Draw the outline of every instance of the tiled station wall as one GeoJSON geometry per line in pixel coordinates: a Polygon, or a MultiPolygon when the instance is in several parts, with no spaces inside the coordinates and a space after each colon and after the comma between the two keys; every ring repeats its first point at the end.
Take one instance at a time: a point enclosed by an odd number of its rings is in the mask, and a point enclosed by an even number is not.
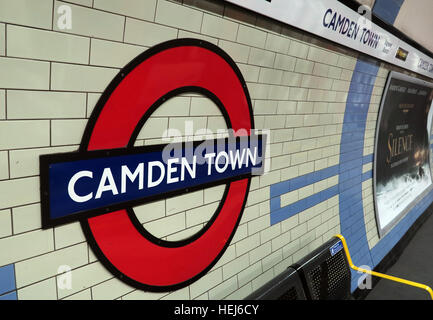
{"type": "MultiPolygon", "coordinates": [[[[377,114],[389,67],[365,59],[352,52],[220,1],[116,0],[79,0],[71,1],[35,0],[0,0],[0,299],[242,299],[337,233],[342,232],[347,238],[355,263],[376,266],[430,202],[424,200],[391,232],[380,241],[376,229],[372,189],[372,164],[377,114]],[[270,172],[260,177],[254,177],[244,214],[235,236],[222,258],[204,277],[187,287],[174,292],[152,293],[134,289],[113,277],[96,258],[86,241],[78,222],[46,230],[41,229],[39,185],[39,155],[77,150],[88,118],[101,93],[122,67],[147,48],[167,40],[186,37],[200,38],[218,45],[234,59],[246,80],[252,100],[256,127],[270,130],[270,172]],[[60,29],[58,7],[68,5],[72,14],[72,29],[60,29]],[[57,284],[63,275],[57,272],[62,265],[72,268],[72,288],[64,289],[57,284]]],[[[169,240],[180,239],[197,232],[210,217],[222,196],[222,186],[148,204],[134,210],[144,227],[157,236],[169,240]]],[[[206,128],[215,131],[226,127],[219,111],[207,98],[194,94],[184,94],[167,102],[156,111],[142,129],[136,144],[143,145],[168,141],[162,137],[167,129],[178,129],[182,137],[189,134],[184,128],[187,120],[196,130],[206,128]]]]}

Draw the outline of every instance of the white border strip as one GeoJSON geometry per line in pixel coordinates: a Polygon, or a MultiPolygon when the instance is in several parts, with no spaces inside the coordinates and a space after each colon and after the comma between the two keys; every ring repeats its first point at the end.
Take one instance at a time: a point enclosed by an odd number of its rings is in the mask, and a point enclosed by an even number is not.
{"type": "Polygon", "coordinates": [[[265,0],[224,0],[303,30],[378,59],[433,79],[433,59],[396,37],[390,33],[336,0],[273,0],[269,2],[265,0]],[[399,48],[409,51],[405,62],[395,57],[399,48]]]}

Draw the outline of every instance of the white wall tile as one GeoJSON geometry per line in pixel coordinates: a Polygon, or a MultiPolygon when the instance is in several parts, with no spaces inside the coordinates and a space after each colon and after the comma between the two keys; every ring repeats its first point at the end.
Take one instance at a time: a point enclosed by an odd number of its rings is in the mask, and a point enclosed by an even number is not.
{"type": "Polygon", "coordinates": [[[140,46],[124,44],[116,42],[97,39],[91,39],[90,64],[92,65],[99,66],[103,66],[123,68],[125,66],[140,54],[146,50],[146,48],[140,46]]]}
{"type": "Polygon", "coordinates": [[[51,90],[68,91],[95,92],[103,92],[108,85],[117,74],[118,70],[109,68],[93,67],[87,66],[53,63],[51,71],[51,90]]]}
{"type": "Polygon", "coordinates": [[[4,180],[9,178],[9,156],[7,151],[1,151],[0,154],[0,180],[4,180]]]}
{"type": "Polygon", "coordinates": [[[59,153],[75,151],[78,149],[78,146],[67,146],[65,147],[43,148],[15,150],[10,151],[10,168],[11,178],[17,178],[38,175],[39,173],[39,156],[45,154],[59,153]]]}
{"type": "MultiPolygon", "coordinates": [[[[59,272],[64,272],[64,266],[68,266],[71,270],[84,265],[88,263],[87,250],[87,245],[84,243],[55,251],[16,263],[15,268],[17,283],[17,288],[23,287],[40,280],[53,277],[59,274],[59,272]]],[[[72,278],[73,283],[75,279],[72,278]]]]}
{"type": "Polygon", "coordinates": [[[26,259],[54,250],[53,243],[53,235],[52,230],[39,231],[41,230],[15,235],[11,237],[0,239],[0,252],[3,252],[0,256],[0,265],[5,265],[18,262],[18,261],[26,259]]]}
{"type": "Polygon", "coordinates": [[[242,63],[247,63],[248,61],[249,56],[250,52],[250,47],[239,43],[222,40],[219,40],[219,45],[223,50],[227,52],[234,61],[242,63]]]}
{"type": "Polygon", "coordinates": [[[288,54],[287,53],[289,49],[291,41],[287,38],[277,35],[270,33],[267,36],[265,49],[277,52],[284,54],[288,54]]]}
{"type": "Polygon", "coordinates": [[[80,144],[85,128],[87,124],[87,120],[53,120],[51,126],[51,143],[53,146],[60,145],[75,145],[80,144]]]}
{"type": "Polygon", "coordinates": [[[208,273],[197,281],[190,285],[190,290],[192,300],[193,299],[217,285],[222,282],[222,272],[221,268],[215,270],[208,273]]]}
{"type": "Polygon", "coordinates": [[[57,300],[57,294],[56,283],[55,278],[51,278],[34,284],[18,290],[17,292],[18,300],[57,300]]]}
{"type": "Polygon", "coordinates": [[[137,44],[147,46],[152,46],[165,41],[175,39],[177,38],[177,28],[168,27],[163,25],[159,25],[135,19],[127,18],[126,17],[125,35],[124,42],[129,43],[137,44]]]}
{"type": "Polygon", "coordinates": [[[223,282],[210,290],[209,291],[209,299],[212,300],[220,300],[227,296],[233,292],[238,288],[238,285],[236,276],[233,277],[223,282]]]}
{"type": "Polygon", "coordinates": [[[39,177],[34,177],[30,178],[18,179],[0,181],[0,209],[33,203],[40,201],[39,187],[39,177]]]}
{"type": "Polygon", "coordinates": [[[123,40],[125,17],[101,11],[70,4],[55,0],[54,23],[53,29],[57,31],[81,35],[98,38],[121,41],[123,40]],[[58,14],[58,8],[63,5],[68,5],[71,9],[72,27],[71,29],[65,28],[61,29],[57,23],[62,14],[58,14]]]}
{"type": "Polygon", "coordinates": [[[200,191],[191,192],[181,196],[171,197],[166,200],[166,210],[167,214],[172,214],[178,212],[184,211],[184,210],[196,207],[203,205],[203,190],[198,190],[200,191]]]}
{"type": "Polygon", "coordinates": [[[0,238],[3,238],[12,235],[12,223],[11,214],[9,209],[5,209],[7,210],[0,210],[0,238]]]}
{"type": "Polygon", "coordinates": [[[54,228],[55,246],[56,250],[75,244],[80,243],[86,241],[83,231],[79,222],[67,224],[54,228]]]}
{"type": "Polygon", "coordinates": [[[134,212],[138,220],[142,223],[148,222],[154,220],[165,217],[165,200],[159,200],[161,201],[156,201],[148,203],[145,204],[140,206],[134,207],[134,212]]]}
{"type": "Polygon", "coordinates": [[[90,287],[109,279],[113,277],[111,274],[103,265],[97,262],[79,268],[72,271],[72,289],[64,288],[66,289],[57,288],[59,298],[63,298],[90,287]]]}
{"type": "Polygon", "coordinates": [[[51,29],[52,25],[52,9],[53,2],[50,0],[0,0],[0,21],[46,29],[51,29]]]}
{"type": "Polygon", "coordinates": [[[0,74],[0,87],[3,88],[36,89],[41,90],[45,90],[49,89],[49,72],[50,66],[48,62],[43,62],[12,58],[0,57],[0,70],[3,70],[0,74]]]}
{"type": "Polygon", "coordinates": [[[60,33],[11,25],[7,25],[7,42],[8,56],[42,60],[56,61],[85,64],[89,62],[89,53],[90,39],[83,37],[68,35],[60,33]]]}
{"type": "Polygon", "coordinates": [[[235,41],[237,36],[238,26],[240,26],[236,23],[213,15],[208,14],[204,14],[201,30],[202,33],[218,38],[227,40],[231,41],[235,41]]]}
{"type": "Polygon", "coordinates": [[[85,118],[86,114],[86,95],[82,93],[50,92],[34,91],[12,90],[8,90],[7,100],[8,110],[8,119],[38,119],[61,118],[85,118]]]}
{"type": "Polygon", "coordinates": [[[39,203],[20,207],[12,208],[12,214],[14,234],[17,234],[33,230],[41,229],[41,207],[39,203]]]}
{"type": "Polygon", "coordinates": [[[146,20],[153,21],[157,2],[157,0],[148,0],[144,1],[140,0],[128,0],[128,4],[125,5],[117,0],[94,0],[93,8],[102,9],[111,12],[119,14],[146,20]]]}
{"type": "Polygon", "coordinates": [[[121,281],[117,278],[114,278],[107,281],[101,283],[91,288],[93,300],[112,300],[117,298],[132,291],[134,288],[128,285],[121,281]]]}
{"type": "Polygon", "coordinates": [[[197,10],[193,9],[171,2],[163,0],[159,0],[157,6],[156,13],[155,22],[165,25],[171,26],[176,28],[183,29],[195,32],[200,32],[203,17],[203,13],[197,10]]]}
{"type": "Polygon", "coordinates": [[[5,24],[1,23],[0,24],[0,56],[4,56],[6,53],[6,31],[5,24]]]}
{"type": "Polygon", "coordinates": [[[253,47],[264,48],[265,46],[267,34],[263,31],[241,24],[240,23],[238,31],[237,42],[248,45],[253,47]]]}
{"type": "Polygon", "coordinates": [[[240,256],[224,265],[222,269],[223,269],[223,279],[225,280],[232,277],[234,275],[245,269],[249,266],[249,255],[247,254],[243,254],[245,255],[240,256]]]}

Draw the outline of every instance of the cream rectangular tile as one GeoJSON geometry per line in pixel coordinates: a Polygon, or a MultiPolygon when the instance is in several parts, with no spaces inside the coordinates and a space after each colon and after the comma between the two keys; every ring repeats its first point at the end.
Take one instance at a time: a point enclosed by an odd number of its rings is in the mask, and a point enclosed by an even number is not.
{"type": "Polygon", "coordinates": [[[202,27],[201,28],[201,32],[207,35],[209,35],[214,37],[231,41],[235,41],[237,36],[238,26],[240,26],[236,23],[213,15],[208,14],[204,14],[202,27]]]}
{"type": "Polygon", "coordinates": [[[171,2],[163,0],[159,0],[156,11],[155,22],[165,25],[187,30],[194,32],[200,32],[201,25],[203,17],[203,13],[197,10],[190,8],[171,2]]]}
{"type": "Polygon", "coordinates": [[[0,238],[7,237],[11,235],[12,235],[12,223],[11,214],[9,209],[5,209],[7,210],[0,210],[0,238]]]}
{"type": "Polygon", "coordinates": [[[5,119],[6,117],[6,91],[4,90],[0,90],[0,119],[5,119]]]}
{"type": "Polygon", "coordinates": [[[108,85],[117,74],[118,70],[117,69],[87,66],[53,63],[51,71],[51,90],[68,91],[95,92],[103,92],[108,85]]]}
{"type": "Polygon", "coordinates": [[[138,139],[142,139],[159,138],[163,137],[163,136],[165,132],[167,137],[168,119],[169,118],[149,118],[144,125],[139,134],[137,138],[138,139]]]}
{"type": "Polygon", "coordinates": [[[127,43],[131,43],[136,44],[147,46],[152,46],[165,41],[175,39],[177,38],[177,29],[166,26],[151,23],[130,18],[126,18],[125,37],[124,41],[127,43]]]}
{"type": "Polygon", "coordinates": [[[5,24],[1,23],[0,24],[0,56],[4,56],[6,53],[6,31],[5,24]]]}
{"type": "Polygon", "coordinates": [[[119,14],[146,20],[153,21],[157,2],[157,0],[145,0],[147,1],[139,0],[128,0],[127,3],[123,1],[113,0],[94,0],[93,7],[99,9],[119,14]]]}
{"type": "Polygon", "coordinates": [[[12,214],[14,234],[17,234],[33,230],[41,229],[41,207],[39,203],[20,207],[12,208],[12,214]]]}
{"type": "Polygon", "coordinates": [[[76,146],[71,146],[63,147],[28,149],[18,150],[14,150],[10,151],[10,157],[11,161],[10,166],[11,178],[18,178],[37,175],[39,174],[39,156],[45,154],[59,153],[75,151],[78,149],[78,145],[76,146]]]}
{"type": "Polygon", "coordinates": [[[0,21],[5,22],[46,29],[51,29],[52,25],[53,2],[50,0],[0,0],[0,21]]]}
{"type": "Polygon", "coordinates": [[[196,207],[203,205],[203,191],[201,190],[199,191],[191,192],[181,196],[171,197],[166,200],[166,211],[169,216],[174,213],[179,212],[196,207]]]}
{"type": "Polygon", "coordinates": [[[32,147],[40,147],[49,145],[49,121],[43,120],[36,121],[14,121],[0,122],[0,149],[10,149],[32,147]]]}
{"type": "Polygon", "coordinates": [[[144,224],[145,229],[151,233],[154,236],[158,238],[162,238],[174,233],[181,231],[185,228],[185,213],[179,213],[170,216],[163,219],[155,220],[144,224]]]}
{"type": "Polygon", "coordinates": [[[161,218],[165,217],[165,200],[159,200],[161,201],[156,201],[148,203],[145,204],[140,206],[134,207],[134,212],[136,216],[141,223],[145,223],[151,221],[161,218]]]}
{"type": "Polygon", "coordinates": [[[34,284],[18,290],[17,293],[19,300],[57,300],[56,278],[52,278],[34,284]]]}
{"type": "Polygon", "coordinates": [[[7,151],[1,151],[0,154],[0,180],[4,180],[9,178],[9,156],[7,151]]]}
{"type": "Polygon", "coordinates": [[[53,120],[51,126],[51,143],[53,146],[60,145],[76,145],[80,144],[85,128],[87,124],[87,120],[53,120]]]}
{"type": "Polygon", "coordinates": [[[85,118],[86,114],[86,95],[82,93],[50,92],[13,90],[9,90],[7,95],[8,115],[8,119],[30,119],[81,118],[85,118]]]}
{"type": "Polygon", "coordinates": [[[104,281],[112,278],[112,274],[99,262],[97,262],[81,267],[72,271],[72,289],[64,288],[66,289],[59,288],[57,289],[59,298],[62,298],[91,287],[104,281]]]}
{"type": "Polygon", "coordinates": [[[86,240],[83,231],[79,222],[68,224],[62,226],[56,227],[54,229],[55,242],[55,246],[56,250],[75,244],[87,241],[86,240]]]}
{"type": "Polygon", "coordinates": [[[91,42],[90,65],[103,66],[123,68],[125,66],[140,54],[146,50],[146,48],[140,46],[124,44],[115,42],[102,40],[98,39],[92,39],[91,42]]]}
{"type": "MultiPolygon", "coordinates": [[[[53,277],[65,271],[64,265],[71,270],[84,265],[88,263],[87,244],[83,243],[60,250],[55,251],[22,261],[15,264],[16,279],[17,283],[17,289],[30,284],[47,278],[53,277]]],[[[73,282],[76,279],[72,279],[73,282]]]]}
{"type": "Polygon", "coordinates": [[[76,5],[72,5],[65,2],[55,1],[54,22],[54,30],[57,31],[81,35],[98,38],[120,41],[123,40],[125,17],[97,10],[76,5]],[[59,26],[58,20],[62,18],[62,13],[58,13],[59,7],[64,5],[69,6],[71,10],[72,25],[70,29],[59,26]]]}
{"type": "Polygon", "coordinates": [[[239,26],[237,38],[237,42],[248,45],[253,47],[264,48],[265,46],[267,34],[266,32],[247,26],[241,24],[239,26]]]}
{"type": "Polygon", "coordinates": [[[115,299],[132,291],[134,288],[128,285],[116,278],[114,278],[107,281],[101,283],[91,288],[93,300],[111,300],[115,299]]]}
{"type": "Polygon", "coordinates": [[[47,230],[43,231],[35,231],[13,236],[11,237],[0,239],[0,252],[3,252],[0,256],[0,265],[5,265],[17,262],[18,261],[26,259],[54,250],[53,234],[52,230],[47,230]]]}
{"type": "Polygon", "coordinates": [[[7,42],[8,56],[13,57],[19,57],[33,59],[55,61],[86,64],[88,62],[90,39],[82,37],[55,32],[35,29],[11,25],[7,25],[7,42]]]}
{"type": "Polygon", "coordinates": [[[237,62],[243,63],[247,63],[250,51],[250,47],[247,46],[239,43],[222,40],[219,41],[219,46],[230,55],[233,60],[237,62]]]}
{"type": "Polygon", "coordinates": [[[211,288],[217,285],[222,282],[222,272],[220,268],[215,270],[208,273],[197,281],[190,285],[190,291],[192,300],[193,299],[197,297],[211,288]]]}
{"type": "Polygon", "coordinates": [[[0,87],[8,89],[9,88],[49,90],[49,80],[50,76],[49,74],[50,64],[47,62],[43,62],[20,59],[0,57],[0,70],[3,70],[0,74],[0,87]]]}

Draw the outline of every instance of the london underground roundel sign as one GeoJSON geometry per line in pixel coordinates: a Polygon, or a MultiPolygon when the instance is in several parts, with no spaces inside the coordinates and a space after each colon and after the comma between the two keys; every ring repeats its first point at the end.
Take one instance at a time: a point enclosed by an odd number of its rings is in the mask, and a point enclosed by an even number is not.
{"type": "MultiPolygon", "coordinates": [[[[236,65],[228,55],[215,45],[197,39],[180,39],[163,43],[148,50],[136,58],[122,70],[110,84],[101,97],[87,125],[81,144],[79,152],[53,155],[45,155],[40,157],[41,179],[42,221],[45,228],[74,221],[80,221],[87,238],[97,256],[111,272],[130,285],[152,291],[169,291],[188,285],[206,273],[220,258],[229,244],[239,223],[247,198],[253,169],[262,169],[264,153],[265,136],[257,136],[251,140],[254,123],[250,98],[244,79],[236,65]],[[220,109],[229,128],[246,136],[250,142],[246,147],[241,145],[240,138],[224,139],[221,153],[205,154],[206,160],[214,159],[215,167],[211,167],[210,162],[198,164],[195,157],[171,159],[168,165],[163,162],[161,157],[163,146],[134,147],[134,142],[142,127],[153,112],[168,99],[185,92],[200,93],[212,100],[220,109]],[[205,188],[217,184],[226,184],[225,192],[215,213],[203,229],[190,238],[180,241],[165,241],[152,236],[140,223],[134,214],[133,207],[143,203],[205,188]],[[230,165],[228,159],[237,159],[246,159],[230,165]],[[226,165],[217,162],[225,158],[226,165]],[[175,172],[183,174],[174,177],[175,172]]],[[[183,156],[190,150],[197,151],[199,143],[188,146],[181,144],[177,148],[183,156]]]]}

